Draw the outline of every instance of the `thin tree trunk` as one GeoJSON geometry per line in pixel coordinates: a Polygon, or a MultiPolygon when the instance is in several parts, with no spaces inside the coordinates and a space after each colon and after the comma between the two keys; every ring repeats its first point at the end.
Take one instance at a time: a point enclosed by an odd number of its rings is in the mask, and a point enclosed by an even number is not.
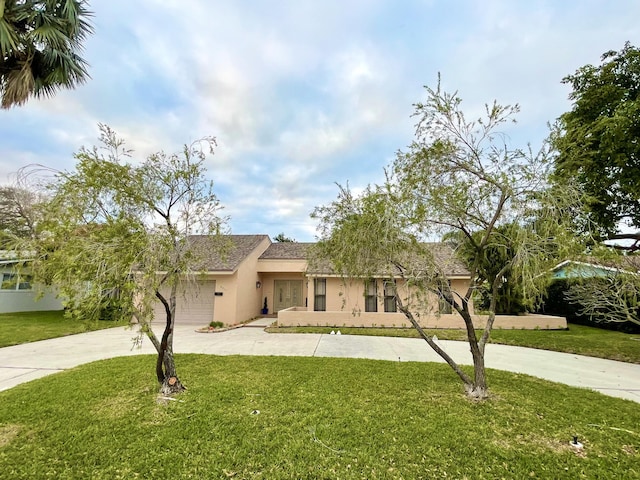
{"type": "Polygon", "coordinates": [[[468,396],[475,399],[483,399],[488,397],[488,389],[486,379],[484,356],[484,350],[477,340],[475,328],[467,305],[463,308],[458,308],[456,304],[454,307],[463,318],[466,328],[468,341],[474,366],[474,381],[464,385],[468,396]]]}
{"type": "Polygon", "coordinates": [[[405,316],[428,344],[439,356],[445,360],[459,377],[465,385],[465,389],[468,391],[470,387],[473,387],[473,383],[470,377],[463,372],[458,365],[445,351],[441,349],[425,331],[415,319],[412,313],[404,305],[397,295],[396,300],[399,309],[405,316]]]}
{"type": "Polygon", "coordinates": [[[161,385],[160,392],[164,394],[169,394],[178,393],[186,389],[177,376],[172,346],[173,336],[173,329],[175,314],[175,308],[176,286],[172,285],[170,303],[156,290],[156,296],[161,302],[165,308],[166,318],[165,328],[160,342],[156,364],[156,374],[158,381],[161,385]]]}

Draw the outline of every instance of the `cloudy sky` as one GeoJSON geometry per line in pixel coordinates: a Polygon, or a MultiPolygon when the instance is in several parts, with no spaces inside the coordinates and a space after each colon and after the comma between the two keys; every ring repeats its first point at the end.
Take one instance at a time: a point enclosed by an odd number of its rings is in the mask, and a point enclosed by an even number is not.
{"type": "Polygon", "coordinates": [[[337,195],[336,182],[357,188],[382,179],[384,166],[411,141],[413,133],[412,104],[424,99],[424,85],[434,86],[440,71],[444,90],[458,91],[467,112],[479,112],[485,102],[521,105],[518,123],[507,132],[516,146],[530,142],[536,148],[547,135],[547,124],[569,108],[569,88],[559,81],[585,63],[598,64],[602,52],[621,49],[625,41],[640,45],[640,1],[628,0],[92,0],[95,33],[86,43],[84,55],[90,64],[91,80],[84,86],[46,100],[32,100],[24,107],[0,111],[0,183],[7,183],[18,168],[33,162],[68,171],[74,167],[73,153],[83,146],[96,145],[99,122],[115,129],[141,159],[155,150],[178,151],[182,145],[207,135],[216,136],[219,148],[206,164],[234,233],[265,233],[273,236],[281,232],[300,241],[313,241],[316,227],[308,215],[315,206],[329,202],[337,195]]]}

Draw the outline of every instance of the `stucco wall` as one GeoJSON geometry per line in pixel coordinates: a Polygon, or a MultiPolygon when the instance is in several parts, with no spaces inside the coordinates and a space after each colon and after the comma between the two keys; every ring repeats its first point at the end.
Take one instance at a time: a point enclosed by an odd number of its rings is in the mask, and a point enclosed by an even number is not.
{"type": "MultiPolygon", "coordinates": [[[[359,311],[338,311],[316,312],[299,307],[285,310],[278,313],[278,326],[321,326],[344,327],[411,327],[410,322],[400,313],[369,312],[359,311]]],[[[497,315],[494,324],[494,329],[563,329],[567,328],[566,318],[562,317],[543,315],[497,315]]],[[[456,314],[444,314],[439,316],[433,315],[422,316],[419,323],[426,328],[449,328],[460,329],[465,328],[462,318],[456,314]]],[[[486,315],[473,315],[475,328],[483,328],[488,320],[486,315]]]]}
{"type": "Polygon", "coordinates": [[[239,266],[237,272],[237,292],[235,308],[236,311],[234,324],[246,321],[259,315],[262,302],[262,288],[256,288],[256,282],[261,281],[258,271],[258,258],[266,249],[271,242],[267,238],[261,242],[259,246],[251,252],[239,266]]]}
{"type": "MultiPolygon", "coordinates": [[[[344,279],[337,277],[326,277],[326,312],[347,312],[360,311],[362,314],[375,312],[365,312],[365,300],[364,293],[365,283],[364,279],[344,279]]],[[[396,279],[396,291],[406,306],[411,302],[415,303],[419,301],[415,296],[410,297],[408,288],[403,280],[396,279]]],[[[438,301],[436,295],[429,295],[420,303],[424,304],[418,309],[425,315],[438,312],[438,301]]],[[[384,287],[382,279],[377,279],[377,313],[384,313],[384,287]]],[[[452,279],[451,284],[452,290],[463,296],[468,286],[468,279],[452,279]]],[[[307,306],[310,311],[314,311],[315,297],[313,278],[308,278],[308,297],[309,301],[307,306]]],[[[469,311],[474,312],[472,302],[469,311]]]]}

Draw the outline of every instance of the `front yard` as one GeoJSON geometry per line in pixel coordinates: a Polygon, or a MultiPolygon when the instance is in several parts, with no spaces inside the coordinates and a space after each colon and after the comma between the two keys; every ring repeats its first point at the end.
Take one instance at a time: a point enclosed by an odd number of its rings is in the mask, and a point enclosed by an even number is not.
{"type": "Polygon", "coordinates": [[[0,314],[0,347],[3,347],[64,336],[123,325],[109,321],[80,321],[64,317],[64,311],[45,311],[43,312],[31,312],[0,314]]]}
{"type": "Polygon", "coordinates": [[[555,479],[640,478],[640,410],[636,403],[525,376],[492,370],[489,375],[493,398],[480,404],[465,399],[460,383],[447,365],[350,359],[191,355],[176,355],[178,369],[189,390],[172,400],[158,403],[153,356],[126,357],[92,363],[0,392],[0,469],[3,479],[76,478],[109,479],[121,478],[310,479],[418,479],[422,478],[497,479],[551,478],[555,479]],[[574,434],[584,446],[581,450],[570,446],[574,434]]]}

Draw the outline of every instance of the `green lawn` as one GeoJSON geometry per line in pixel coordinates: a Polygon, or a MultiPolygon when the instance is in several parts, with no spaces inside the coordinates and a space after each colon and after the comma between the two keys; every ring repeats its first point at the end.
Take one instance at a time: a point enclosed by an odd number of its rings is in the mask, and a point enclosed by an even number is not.
{"type": "MultiPolygon", "coordinates": [[[[551,350],[561,352],[572,353],[633,363],[640,363],[640,335],[629,334],[586,326],[569,324],[569,330],[504,330],[494,329],[491,334],[491,342],[495,343],[551,350]]],[[[325,327],[271,327],[266,330],[272,333],[328,333],[333,330],[340,330],[342,334],[386,336],[394,336],[418,338],[418,334],[414,329],[408,328],[403,329],[393,328],[347,328],[325,327]]],[[[441,340],[466,340],[466,332],[462,330],[439,330],[427,330],[431,334],[436,334],[441,340]]]]}
{"type": "Polygon", "coordinates": [[[494,398],[481,404],[466,400],[459,382],[447,365],[347,359],[177,355],[178,370],[189,389],[173,401],[157,403],[153,356],[125,357],[89,364],[0,392],[0,469],[3,479],[44,478],[69,479],[166,478],[259,479],[417,479],[421,478],[516,479],[640,478],[640,411],[639,404],[520,375],[490,370],[489,379],[494,398]],[[586,447],[578,452],[568,444],[574,434],[586,447]]]}
{"type": "Polygon", "coordinates": [[[0,347],[4,347],[19,344],[101,329],[113,327],[120,324],[108,321],[81,321],[65,318],[63,311],[47,311],[43,312],[31,312],[4,314],[0,314],[0,347]]]}

